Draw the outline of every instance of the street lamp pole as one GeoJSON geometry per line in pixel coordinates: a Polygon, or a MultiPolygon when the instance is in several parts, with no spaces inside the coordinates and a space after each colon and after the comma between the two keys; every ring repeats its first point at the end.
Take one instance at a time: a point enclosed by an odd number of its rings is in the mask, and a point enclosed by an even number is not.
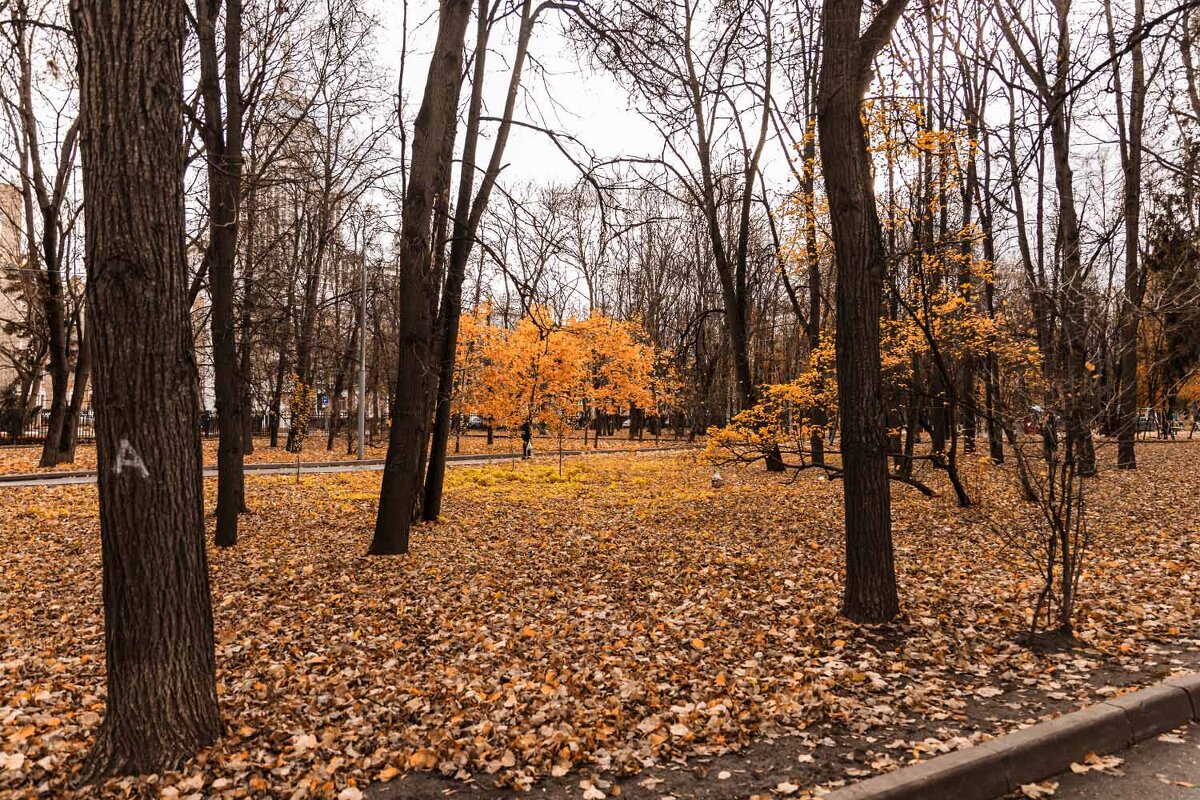
{"type": "Polygon", "coordinates": [[[366,280],[367,276],[365,253],[365,234],[364,245],[359,255],[360,261],[360,338],[358,394],[358,437],[357,460],[364,461],[365,444],[366,356],[366,318],[367,306],[366,302],[367,290],[366,280]]]}

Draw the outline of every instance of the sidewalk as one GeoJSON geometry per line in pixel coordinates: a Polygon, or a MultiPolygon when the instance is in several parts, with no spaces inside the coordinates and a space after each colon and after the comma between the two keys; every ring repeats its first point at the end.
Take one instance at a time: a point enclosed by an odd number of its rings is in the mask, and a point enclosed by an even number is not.
{"type": "MultiPolygon", "coordinates": [[[[827,800],[986,800],[1027,797],[1130,798],[1200,797],[1200,789],[1178,784],[1199,783],[1161,770],[1194,776],[1198,774],[1194,735],[1181,742],[1173,742],[1175,729],[1193,730],[1200,719],[1200,673],[1183,673],[1154,686],[1127,693],[990,740],[977,746],[956,751],[854,784],[827,795],[827,800]],[[1127,758],[1144,759],[1126,796],[1116,783],[1076,785],[1072,765],[1095,765],[1111,773],[1127,758]],[[1159,745],[1184,748],[1184,753],[1157,750],[1159,745]],[[1130,748],[1140,744],[1147,750],[1134,756],[1130,748]],[[1193,794],[1176,795],[1168,793],[1177,787],[1193,794]],[[1051,784],[1060,780],[1063,792],[1055,792],[1051,784]],[[1084,792],[1075,796],[1065,793],[1073,789],[1084,792]],[[1098,758],[1112,754],[1116,759],[1098,758]]],[[[1095,775],[1088,769],[1087,780],[1111,776],[1095,775]]]]}
{"type": "Polygon", "coordinates": [[[1171,732],[1147,741],[1119,754],[1125,761],[1115,769],[1125,774],[1119,776],[1096,771],[1079,774],[1069,772],[1051,779],[1060,783],[1053,797],[1057,800],[1195,800],[1200,797],[1200,726],[1194,723],[1183,729],[1171,732]]]}

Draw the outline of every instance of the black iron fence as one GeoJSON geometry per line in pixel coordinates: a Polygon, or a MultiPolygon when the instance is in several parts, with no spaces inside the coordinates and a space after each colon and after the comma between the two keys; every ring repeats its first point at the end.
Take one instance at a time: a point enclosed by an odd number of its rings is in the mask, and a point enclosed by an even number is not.
{"type": "MultiPolygon", "coordinates": [[[[39,409],[31,413],[23,420],[17,411],[0,409],[0,445],[40,445],[44,443],[49,427],[49,410],[39,409]]],[[[327,411],[312,413],[309,423],[309,434],[327,433],[336,420],[336,429],[341,433],[357,429],[357,414],[353,411],[334,414],[327,411]]],[[[83,409],[76,422],[77,443],[90,443],[95,441],[94,415],[91,409],[83,409]]],[[[486,435],[486,426],[481,418],[473,416],[456,418],[454,427],[455,433],[486,435]]],[[[253,414],[249,422],[254,437],[268,437],[272,430],[272,414],[260,411],[253,414]]],[[[216,414],[206,410],[200,416],[200,431],[202,438],[216,438],[218,434],[218,422],[216,414]]],[[[365,421],[372,438],[387,430],[388,418],[378,419],[372,416],[365,421]]],[[[605,435],[617,435],[628,430],[629,422],[616,418],[606,429],[605,435]]],[[[286,436],[290,422],[284,415],[276,431],[286,436]]],[[[679,420],[664,420],[660,427],[667,433],[679,420]]],[[[498,425],[493,431],[498,436],[506,428],[498,425]]],[[[655,426],[652,422],[646,429],[653,436],[655,426]]],[[[583,421],[591,429],[595,429],[589,422],[583,421]]]]}
{"type": "MultiPolygon", "coordinates": [[[[22,414],[15,410],[0,410],[0,445],[39,445],[45,442],[48,430],[50,414],[49,410],[38,409],[22,418],[22,414]]],[[[81,442],[91,442],[95,439],[94,416],[90,409],[84,409],[80,414],[76,422],[76,441],[81,442]]]]}

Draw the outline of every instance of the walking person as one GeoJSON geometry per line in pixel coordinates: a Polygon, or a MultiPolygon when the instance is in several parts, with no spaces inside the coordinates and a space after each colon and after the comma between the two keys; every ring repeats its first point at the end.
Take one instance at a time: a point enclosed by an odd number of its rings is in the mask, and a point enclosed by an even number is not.
{"type": "Polygon", "coordinates": [[[526,420],[521,426],[520,430],[522,443],[522,459],[529,459],[532,455],[532,426],[530,421],[526,420]]]}

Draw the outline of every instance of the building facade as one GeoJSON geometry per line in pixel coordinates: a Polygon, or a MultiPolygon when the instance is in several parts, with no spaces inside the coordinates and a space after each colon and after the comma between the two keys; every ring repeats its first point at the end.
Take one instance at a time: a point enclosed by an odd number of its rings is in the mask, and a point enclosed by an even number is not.
{"type": "Polygon", "coordinates": [[[26,310],[22,307],[21,292],[13,284],[20,280],[24,259],[22,215],[23,209],[22,197],[18,187],[9,183],[0,183],[0,395],[19,379],[11,355],[21,350],[24,344],[14,333],[8,331],[5,322],[24,318],[26,310]]]}

